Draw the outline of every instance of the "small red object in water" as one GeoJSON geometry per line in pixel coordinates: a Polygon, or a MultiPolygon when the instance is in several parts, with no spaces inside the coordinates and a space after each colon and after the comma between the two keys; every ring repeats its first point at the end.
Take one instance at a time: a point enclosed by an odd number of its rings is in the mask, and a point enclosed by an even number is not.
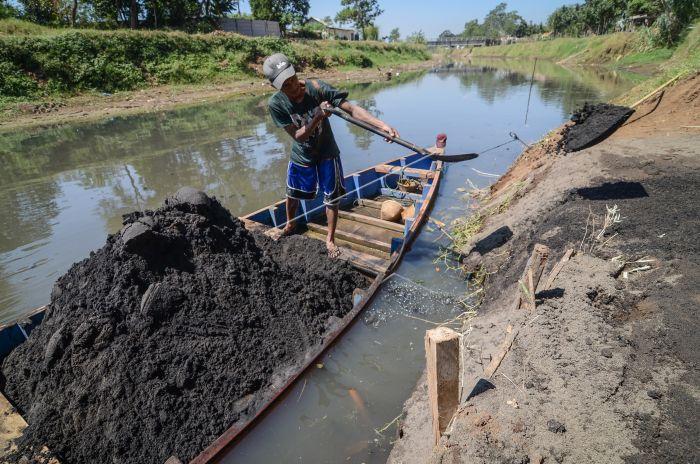
{"type": "Polygon", "coordinates": [[[446,134],[442,133],[441,133],[437,135],[436,142],[436,147],[439,148],[443,148],[446,146],[447,136],[446,134]]]}

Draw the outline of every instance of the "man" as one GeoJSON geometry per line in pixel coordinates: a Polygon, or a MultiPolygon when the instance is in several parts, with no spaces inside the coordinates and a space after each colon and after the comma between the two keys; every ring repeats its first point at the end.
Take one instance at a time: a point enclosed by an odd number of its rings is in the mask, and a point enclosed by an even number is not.
{"type": "Polygon", "coordinates": [[[278,91],[269,100],[269,110],[275,125],[283,127],[294,140],[287,175],[286,205],[287,223],[281,235],[293,234],[299,200],[313,200],[318,190],[323,192],[328,226],[326,245],[329,257],[334,258],[341,254],[333,239],[337,223],[339,199],[346,193],[343,183],[343,174],[338,147],[327,119],[331,113],[323,110],[337,106],[354,117],[377,127],[394,137],[399,136],[397,131],[365,110],[347,101],[348,92],[342,92],[319,80],[300,81],[289,59],[284,54],[274,54],[266,59],[263,65],[264,74],[278,91]]]}

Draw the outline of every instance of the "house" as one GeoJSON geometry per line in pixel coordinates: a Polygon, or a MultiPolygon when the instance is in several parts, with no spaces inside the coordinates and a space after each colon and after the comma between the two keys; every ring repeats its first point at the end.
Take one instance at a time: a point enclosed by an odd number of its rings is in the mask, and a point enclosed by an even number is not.
{"type": "Polygon", "coordinates": [[[318,18],[310,17],[306,24],[312,25],[317,24],[321,27],[321,34],[322,38],[327,39],[354,40],[359,40],[359,34],[357,30],[337,27],[328,24],[324,21],[318,18]]]}

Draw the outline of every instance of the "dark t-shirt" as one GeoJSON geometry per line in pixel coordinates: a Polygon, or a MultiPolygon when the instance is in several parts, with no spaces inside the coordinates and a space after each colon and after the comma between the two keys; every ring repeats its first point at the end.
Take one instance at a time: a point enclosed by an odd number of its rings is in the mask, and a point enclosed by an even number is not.
{"type": "MultiPolygon", "coordinates": [[[[281,91],[276,92],[270,99],[268,103],[270,114],[275,124],[279,127],[285,127],[291,124],[298,128],[310,122],[313,118],[314,110],[323,101],[327,101],[334,106],[339,106],[347,97],[347,92],[342,92],[320,80],[315,81],[318,85],[318,89],[307,79],[304,99],[299,103],[293,102],[281,91]]],[[[291,162],[305,166],[310,166],[322,160],[336,158],[339,154],[339,150],[333,135],[328,119],[324,119],[311,136],[304,142],[294,141],[292,149],[291,162]]]]}

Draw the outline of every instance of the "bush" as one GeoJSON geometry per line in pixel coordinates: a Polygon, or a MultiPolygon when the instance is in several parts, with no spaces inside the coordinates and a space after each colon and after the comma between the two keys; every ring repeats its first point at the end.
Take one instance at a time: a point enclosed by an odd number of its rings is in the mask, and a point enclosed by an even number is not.
{"type": "Polygon", "coordinates": [[[0,63],[0,95],[15,97],[19,97],[35,93],[38,89],[37,82],[28,75],[10,64],[11,63],[0,63]]]}
{"type": "Polygon", "coordinates": [[[37,95],[41,92],[74,93],[89,90],[110,92],[135,89],[151,84],[178,84],[207,82],[228,79],[236,75],[253,75],[252,63],[260,63],[265,56],[280,52],[285,54],[301,68],[308,67],[323,69],[335,65],[356,66],[366,68],[378,63],[428,59],[429,55],[424,48],[403,44],[388,45],[379,42],[293,41],[271,37],[251,38],[229,33],[203,34],[188,34],[180,32],[146,31],[107,31],[42,28],[38,34],[0,35],[0,62],[3,71],[1,95],[24,96],[37,95]]]}

